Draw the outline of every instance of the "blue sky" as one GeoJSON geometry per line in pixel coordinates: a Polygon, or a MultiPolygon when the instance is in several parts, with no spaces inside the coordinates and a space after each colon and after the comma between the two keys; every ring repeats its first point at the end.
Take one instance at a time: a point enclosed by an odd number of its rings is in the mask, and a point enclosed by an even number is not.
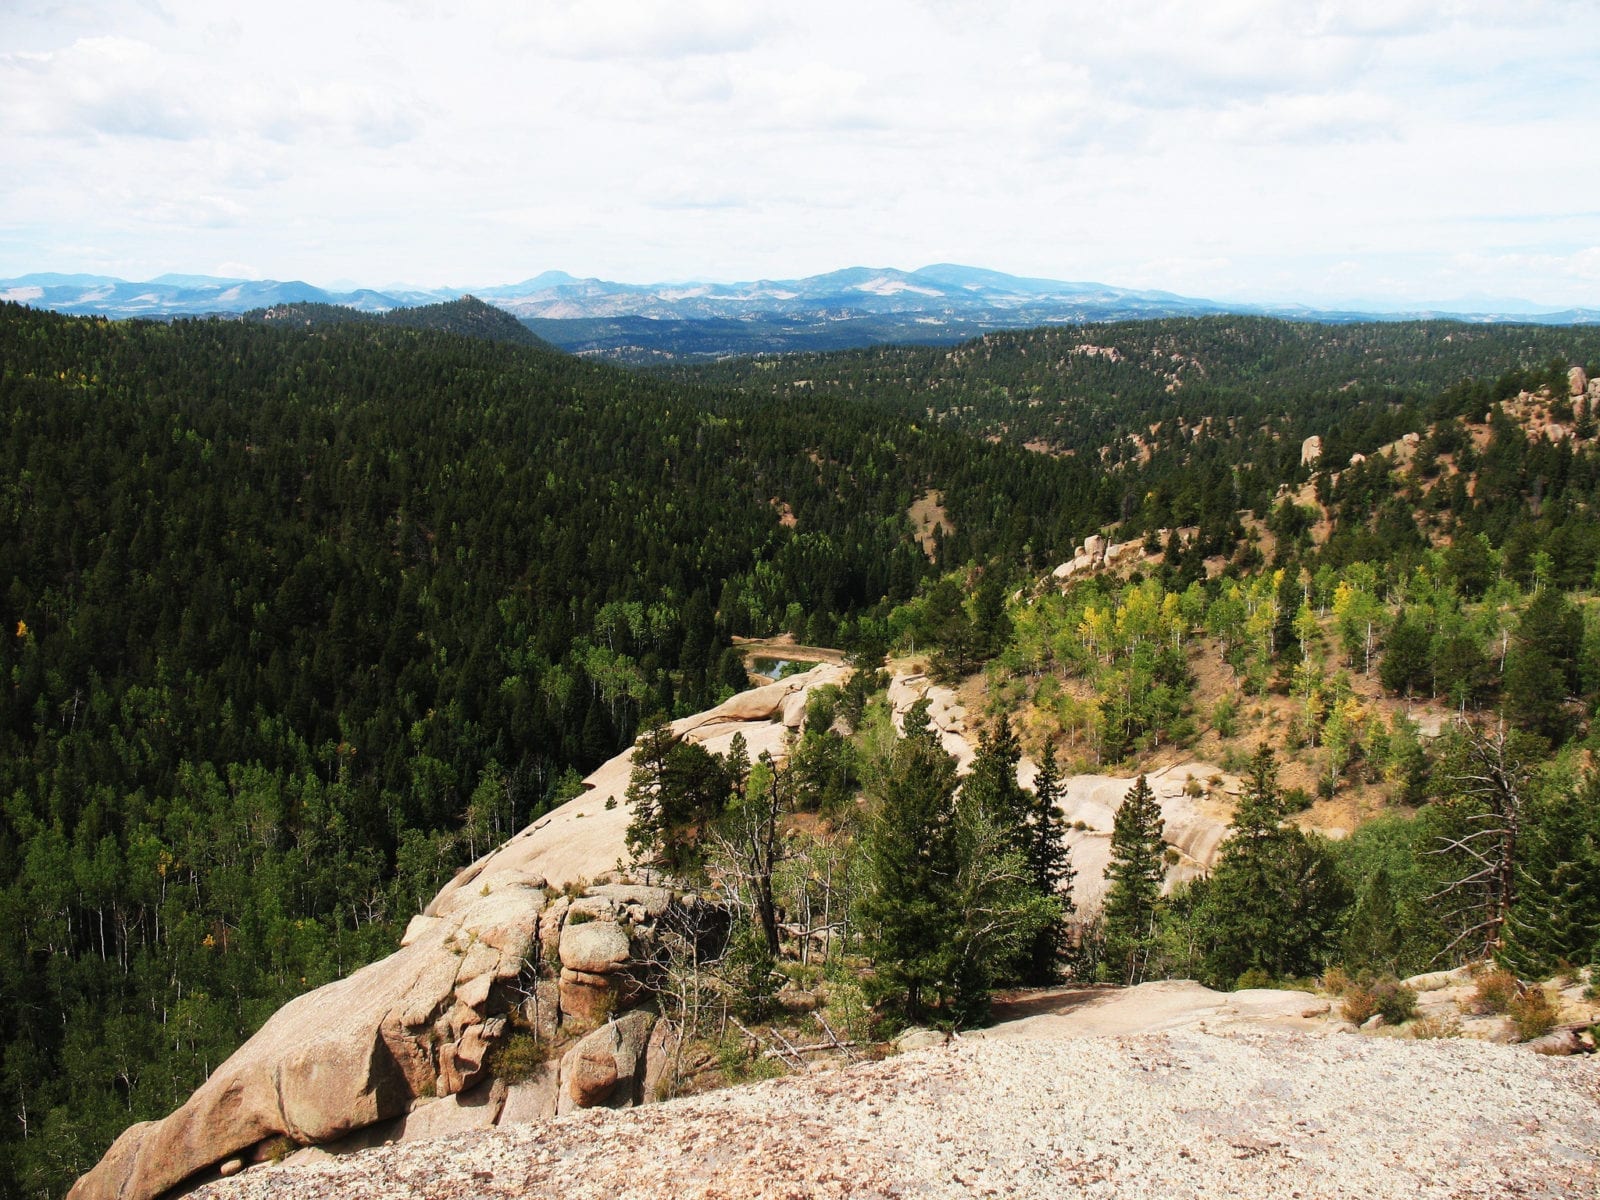
{"type": "Polygon", "coordinates": [[[0,277],[42,270],[97,272],[138,279],[171,271],[381,284],[482,285],[515,281],[550,268],[623,280],[790,278],[855,264],[909,268],[949,260],[1018,273],[1220,297],[1399,303],[1481,296],[1600,307],[1600,15],[1592,2],[1446,3],[1412,0],[1033,3],[888,0],[861,2],[354,0],[233,6],[202,0],[54,3],[0,0],[0,277]]]}

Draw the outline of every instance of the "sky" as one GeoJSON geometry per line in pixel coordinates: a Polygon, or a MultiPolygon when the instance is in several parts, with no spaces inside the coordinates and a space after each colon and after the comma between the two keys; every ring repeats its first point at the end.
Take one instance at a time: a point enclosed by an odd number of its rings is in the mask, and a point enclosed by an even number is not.
{"type": "Polygon", "coordinates": [[[1600,306],[1600,14],[1594,0],[1147,0],[806,0],[436,0],[282,0],[242,6],[207,0],[0,0],[0,277],[38,271],[91,272],[138,280],[170,272],[304,280],[321,285],[491,286],[554,270],[623,281],[789,279],[854,265],[909,268],[940,262],[1213,298],[1383,303],[1517,297],[1552,306],[1600,306]]]}

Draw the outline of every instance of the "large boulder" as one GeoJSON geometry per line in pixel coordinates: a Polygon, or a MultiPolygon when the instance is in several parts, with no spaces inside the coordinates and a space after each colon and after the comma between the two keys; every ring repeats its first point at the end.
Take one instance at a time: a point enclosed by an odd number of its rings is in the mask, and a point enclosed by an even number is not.
{"type": "Polygon", "coordinates": [[[576,925],[569,919],[560,936],[560,960],[564,969],[593,974],[606,974],[616,971],[628,962],[631,956],[629,935],[613,921],[592,921],[576,925]]]}
{"type": "Polygon", "coordinates": [[[620,1002],[621,989],[615,976],[573,971],[563,967],[558,984],[558,1002],[562,1021],[589,1027],[599,1025],[615,1013],[620,1002]]]}
{"type": "Polygon", "coordinates": [[[672,904],[673,894],[668,888],[631,884],[614,883],[593,886],[589,890],[590,894],[606,898],[625,911],[636,908],[640,910],[644,918],[653,921],[663,916],[672,904]]]}
{"type": "Polygon", "coordinates": [[[652,1030],[645,1054],[645,1068],[641,1098],[643,1103],[664,1100],[675,1085],[674,1073],[680,1049],[680,1035],[677,1027],[669,1021],[658,1021],[652,1030]]]}
{"type": "Polygon", "coordinates": [[[496,1017],[490,1021],[467,1027],[455,1042],[439,1047],[436,1095],[447,1096],[466,1091],[475,1084],[486,1067],[489,1051],[505,1031],[506,1023],[504,1017],[496,1017]]]}
{"type": "Polygon", "coordinates": [[[198,1173],[277,1138],[295,1145],[331,1142],[360,1129],[406,1113],[417,1098],[439,1089],[442,1059],[450,1063],[452,1082],[466,1087],[479,1072],[492,1028],[483,1026],[484,1013],[459,999],[458,990],[479,978],[514,974],[528,940],[510,933],[513,926],[536,929],[544,894],[533,888],[504,885],[457,904],[455,916],[412,928],[410,944],[347,977],[288,1002],[168,1118],[130,1129],[103,1160],[72,1187],[71,1200],[150,1200],[198,1173]]]}
{"type": "Polygon", "coordinates": [[[559,1063],[547,1062],[539,1065],[527,1079],[510,1085],[498,1121],[501,1126],[532,1123],[552,1118],[557,1114],[559,1082],[559,1063]]]}
{"type": "Polygon", "coordinates": [[[558,981],[551,979],[538,979],[527,987],[527,993],[521,1005],[522,1020],[543,1043],[553,1041],[557,1035],[560,1019],[558,981]]]}
{"type": "Polygon", "coordinates": [[[567,1092],[574,1107],[585,1108],[597,1106],[609,1098],[618,1080],[616,1059],[607,1046],[603,1045],[582,1050],[567,1066],[567,1092]]]}
{"type": "Polygon", "coordinates": [[[1315,464],[1320,460],[1323,454],[1323,444],[1319,435],[1312,435],[1303,441],[1301,449],[1301,465],[1306,466],[1315,464]]]}
{"type": "Polygon", "coordinates": [[[614,1108],[630,1107],[641,1102],[646,1068],[646,1051],[655,1022],[655,1015],[642,1011],[634,1011],[597,1029],[573,1046],[561,1060],[558,1106],[559,1113],[603,1105],[614,1108]]]}
{"type": "Polygon", "coordinates": [[[408,1141],[445,1136],[493,1126],[499,1122],[508,1093],[506,1088],[491,1081],[486,1081],[469,1091],[433,1100],[420,1101],[404,1119],[397,1140],[408,1141]]]}

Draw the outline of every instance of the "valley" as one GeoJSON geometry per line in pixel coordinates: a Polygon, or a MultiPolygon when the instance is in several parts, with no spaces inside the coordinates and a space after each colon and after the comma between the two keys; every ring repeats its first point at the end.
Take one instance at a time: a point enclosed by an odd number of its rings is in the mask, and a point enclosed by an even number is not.
{"type": "MultiPolygon", "coordinates": [[[[98,1178],[193,1182],[239,1155],[267,1158],[397,1120],[437,1133],[444,1098],[495,1087],[492,1048],[529,1037],[556,1069],[631,991],[601,971],[532,949],[559,895],[602,924],[627,925],[593,888],[664,888],[720,914],[689,1004],[671,954],[644,956],[635,1010],[687,1046],[665,1091],[691,1093],[861,1047],[884,1052],[907,1027],[974,1033],[1017,986],[1201,987],[1208,997],[1317,989],[1327,1025],[1440,969],[1510,973],[1490,1015],[1458,1014],[1468,1039],[1562,1033],[1581,1051],[1600,931],[1600,806],[1591,761],[1600,677],[1600,461],[1594,415],[1600,347],[1589,329],[1413,323],[1314,325],[1225,316],[987,334],[949,349],[888,348],[632,373],[561,353],[488,304],[463,300],[376,316],[298,303],[227,320],[104,322],[0,304],[0,628],[0,848],[11,927],[0,941],[4,1092],[21,1132],[0,1144],[0,1183],[13,1195],[59,1196],[133,1126],[98,1178]],[[265,1122],[215,1142],[150,1125],[239,1079],[288,1078],[250,1037],[304,1022],[317,989],[396,972],[396,947],[449,933],[463,957],[414,1010],[358,988],[339,1002],[367,1055],[381,1027],[403,1069],[349,1111],[283,1128],[278,1103],[249,1102],[265,1122]],[[540,893],[532,922],[493,963],[436,920],[505,891],[540,893]]],[[[574,1075],[545,1073],[530,1114],[572,1095],[574,1075]]],[[[1395,1030],[1434,1029],[1425,1000],[1395,1030]]]]}

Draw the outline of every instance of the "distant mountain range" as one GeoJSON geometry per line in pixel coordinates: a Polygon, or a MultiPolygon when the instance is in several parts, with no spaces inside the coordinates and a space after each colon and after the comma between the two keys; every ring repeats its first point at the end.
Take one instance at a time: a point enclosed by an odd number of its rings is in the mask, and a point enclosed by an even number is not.
{"type": "Polygon", "coordinates": [[[329,303],[371,313],[435,304],[471,294],[516,316],[541,337],[574,353],[632,363],[700,360],[738,354],[834,349],[888,342],[949,343],[995,329],[1132,319],[1237,313],[1336,322],[1430,318],[1550,324],[1600,324],[1600,309],[1541,310],[1523,301],[1471,302],[1473,309],[1441,307],[1409,311],[1326,310],[1303,305],[1225,303],[1157,291],[1124,289],[1098,283],[1025,278],[966,266],[940,264],[913,271],[856,267],[801,279],[723,284],[698,282],[634,285],[548,272],[515,284],[464,289],[396,287],[333,292],[299,281],[252,280],[169,274],[140,284],[97,275],[34,274],[0,281],[0,298],[74,314],[98,314],[118,318],[244,313],[287,305],[329,303]]]}

